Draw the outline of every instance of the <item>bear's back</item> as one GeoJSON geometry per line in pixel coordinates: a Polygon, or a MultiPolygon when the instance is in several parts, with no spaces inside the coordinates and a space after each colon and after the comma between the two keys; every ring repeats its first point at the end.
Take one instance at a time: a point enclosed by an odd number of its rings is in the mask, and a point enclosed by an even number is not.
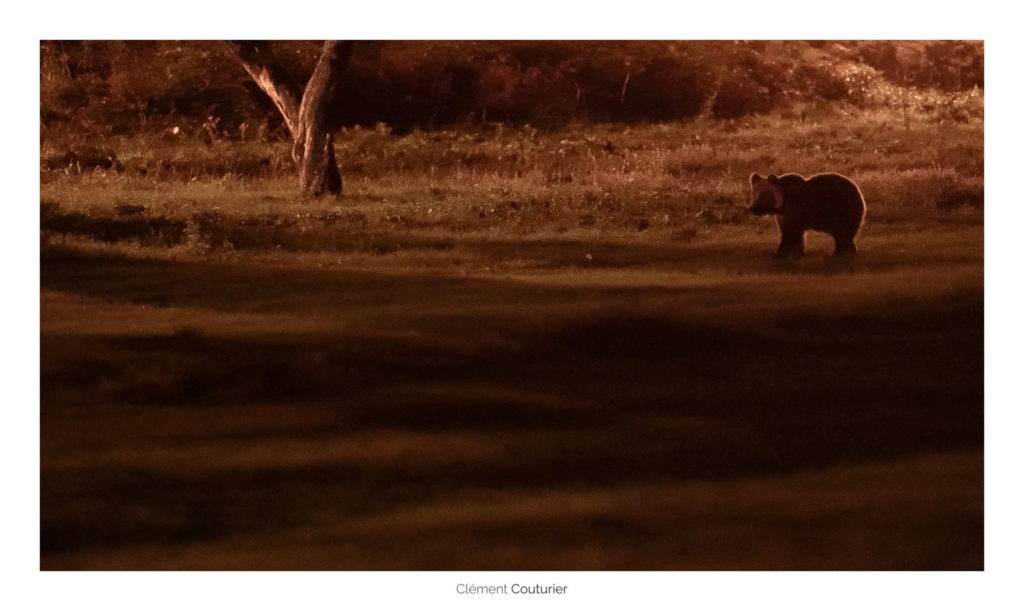
{"type": "Polygon", "coordinates": [[[816,174],[808,179],[805,188],[810,199],[822,202],[828,202],[832,205],[844,205],[863,206],[863,197],[857,185],[851,180],[843,175],[832,173],[816,174]]]}
{"type": "Polygon", "coordinates": [[[861,192],[855,183],[843,175],[832,173],[824,173],[811,176],[801,184],[797,181],[792,182],[797,185],[799,214],[809,228],[832,233],[839,231],[856,233],[865,213],[865,205],[861,192]]]}

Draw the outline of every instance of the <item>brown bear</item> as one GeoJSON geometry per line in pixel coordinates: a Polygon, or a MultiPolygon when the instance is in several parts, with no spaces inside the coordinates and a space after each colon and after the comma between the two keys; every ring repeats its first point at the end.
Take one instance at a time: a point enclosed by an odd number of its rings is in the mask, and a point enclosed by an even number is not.
{"type": "Polygon", "coordinates": [[[866,209],[862,194],[856,184],[844,176],[832,173],[818,174],[806,179],[799,174],[786,174],[780,177],[773,174],[765,178],[754,172],[750,178],[752,190],[752,204],[749,211],[757,215],[775,214],[781,231],[781,242],[775,254],[775,258],[784,258],[791,255],[799,256],[804,254],[804,233],[808,230],[817,230],[831,235],[835,242],[834,256],[851,255],[856,252],[854,240],[860,228],[866,209]]]}

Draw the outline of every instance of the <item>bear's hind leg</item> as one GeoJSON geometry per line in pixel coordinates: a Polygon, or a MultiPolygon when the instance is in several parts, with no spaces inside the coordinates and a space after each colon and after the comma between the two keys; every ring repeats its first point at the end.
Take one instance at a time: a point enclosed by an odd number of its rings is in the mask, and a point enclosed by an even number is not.
{"type": "Polygon", "coordinates": [[[852,235],[837,234],[834,236],[835,244],[835,249],[833,255],[837,257],[842,256],[853,256],[857,251],[852,235]]]}

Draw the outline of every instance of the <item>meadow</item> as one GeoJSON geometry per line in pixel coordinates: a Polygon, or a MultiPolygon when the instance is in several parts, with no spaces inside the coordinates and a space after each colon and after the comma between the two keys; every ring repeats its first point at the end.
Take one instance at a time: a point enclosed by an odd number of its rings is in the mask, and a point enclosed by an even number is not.
{"type": "Polygon", "coordinates": [[[255,139],[230,141],[172,132],[111,136],[91,145],[51,137],[41,150],[42,565],[43,569],[983,569],[983,122],[979,117],[956,120],[838,107],[822,112],[781,112],[732,120],[704,118],[658,124],[573,124],[552,130],[491,124],[449,130],[394,132],[386,126],[342,129],[335,141],[346,189],[339,199],[301,199],[286,143],[255,139]],[[829,237],[810,233],[804,259],[780,262],[770,257],[779,237],[773,220],[749,215],[749,174],[755,172],[845,173],[860,185],[869,208],[854,262],[834,262],[829,237]]]}

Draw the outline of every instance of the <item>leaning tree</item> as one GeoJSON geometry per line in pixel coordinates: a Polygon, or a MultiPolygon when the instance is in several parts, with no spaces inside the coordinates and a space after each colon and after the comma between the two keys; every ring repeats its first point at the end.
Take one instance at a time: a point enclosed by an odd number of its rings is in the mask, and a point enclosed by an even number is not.
{"type": "Polygon", "coordinates": [[[270,98],[281,113],[292,137],[293,142],[292,155],[297,165],[302,192],[309,196],[338,195],[342,192],[342,180],[335,157],[332,135],[339,125],[335,117],[331,116],[331,108],[339,87],[340,78],[351,57],[352,45],[351,41],[325,41],[323,49],[312,75],[304,89],[274,54],[268,41],[229,41],[229,45],[237,58],[256,83],[270,98]]]}

